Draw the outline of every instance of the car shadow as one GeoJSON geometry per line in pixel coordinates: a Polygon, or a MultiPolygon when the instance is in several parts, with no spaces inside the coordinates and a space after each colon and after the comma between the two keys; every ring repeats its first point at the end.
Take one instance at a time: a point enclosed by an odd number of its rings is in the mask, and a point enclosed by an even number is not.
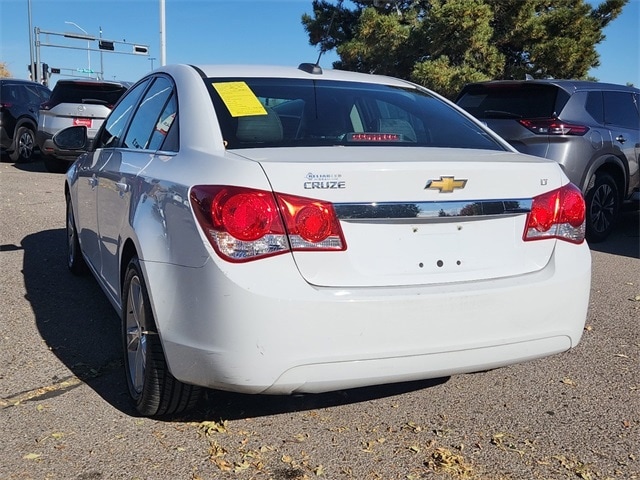
{"type": "Polygon", "coordinates": [[[618,218],[613,231],[609,237],[602,242],[590,244],[591,250],[609,254],[633,258],[640,259],[640,209],[637,203],[625,205],[618,218]]]}
{"type": "MultiPolygon", "coordinates": [[[[138,416],[129,399],[123,368],[122,353],[119,332],[121,321],[92,275],[81,277],[71,274],[66,266],[66,233],[64,228],[37,232],[24,238],[19,246],[6,246],[2,249],[24,249],[23,273],[27,299],[31,304],[39,333],[50,349],[71,372],[90,387],[107,402],[127,415],[138,416]]],[[[230,420],[318,409],[388,397],[435,386],[447,382],[447,378],[409,382],[324,393],[285,396],[249,395],[207,390],[194,410],[185,414],[166,417],[162,421],[179,421],[230,420]]]]}

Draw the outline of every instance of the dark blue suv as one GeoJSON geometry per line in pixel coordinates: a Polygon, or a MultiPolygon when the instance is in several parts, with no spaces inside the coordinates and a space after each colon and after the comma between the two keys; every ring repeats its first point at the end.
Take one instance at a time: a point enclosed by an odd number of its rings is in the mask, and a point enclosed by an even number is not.
{"type": "Polygon", "coordinates": [[[49,89],[38,83],[26,80],[4,78],[0,80],[0,151],[8,153],[10,160],[16,162],[30,160],[35,146],[35,134],[37,130],[39,110],[40,104],[48,100],[51,94],[49,89]]]}

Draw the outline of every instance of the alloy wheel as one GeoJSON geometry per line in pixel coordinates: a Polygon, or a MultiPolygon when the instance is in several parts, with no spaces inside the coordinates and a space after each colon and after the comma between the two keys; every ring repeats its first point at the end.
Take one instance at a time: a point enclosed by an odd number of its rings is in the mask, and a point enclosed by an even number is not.
{"type": "Polygon", "coordinates": [[[125,325],[126,339],[126,352],[128,360],[128,373],[132,386],[136,393],[141,394],[144,386],[145,371],[147,363],[147,339],[144,298],[139,276],[135,276],[131,280],[127,298],[125,325]]]}

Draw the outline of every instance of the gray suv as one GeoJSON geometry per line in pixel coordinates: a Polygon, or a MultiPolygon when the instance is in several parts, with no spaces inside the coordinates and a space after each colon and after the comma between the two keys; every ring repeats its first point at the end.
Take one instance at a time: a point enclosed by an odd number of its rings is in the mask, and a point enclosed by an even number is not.
{"type": "Polygon", "coordinates": [[[45,166],[50,172],[59,173],[64,173],[81,152],[60,150],[52,141],[53,135],[63,128],[80,125],[87,128],[88,139],[92,139],[113,107],[132,83],[129,82],[105,81],[86,79],[70,79],[58,80],[48,101],[42,104],[39,114],[38,128],[36,140],[42,154],[45,166]]]}
{"type": "Polygon", "coordinates": [[[603,241],[611,231],[622,203],[637,195],[640,187],[639,159],[640,155],[640,92],[637,88],[596,82],[561,80],[527,80],[523,81],[496,81],[467,84],[459,94],[456,103],[486,124],[521,152],[554,160],[560,163],[570,180],[583,191],[587,204],[587,239],[592,242],[603,241]]]}

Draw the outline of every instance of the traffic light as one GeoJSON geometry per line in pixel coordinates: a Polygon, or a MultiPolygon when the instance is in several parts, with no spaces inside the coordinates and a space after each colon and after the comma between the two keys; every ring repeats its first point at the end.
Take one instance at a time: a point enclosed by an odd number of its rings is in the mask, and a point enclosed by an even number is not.
{"type": "Polygon", "coordinates": [[[49,73],[50,73],[48,64],[44,63],[42,63],[42,81],[43,85],[48,86],[49,77],[49,73]]]}
{"type": "Polygon", "coordinates": [[[104,50],[108,50],[112,51],[115,49],[113,41],[99,40],[98,45],[99,49],[104,50]]]}
{"type": "Polygon", "coordinates": [[[32,81],[36,81],[37,73],[37,67],[35,63],[35,61],[33,64],[29,65],[27,65],[27,69],[30,74],[30,78],[32,81]]]}

